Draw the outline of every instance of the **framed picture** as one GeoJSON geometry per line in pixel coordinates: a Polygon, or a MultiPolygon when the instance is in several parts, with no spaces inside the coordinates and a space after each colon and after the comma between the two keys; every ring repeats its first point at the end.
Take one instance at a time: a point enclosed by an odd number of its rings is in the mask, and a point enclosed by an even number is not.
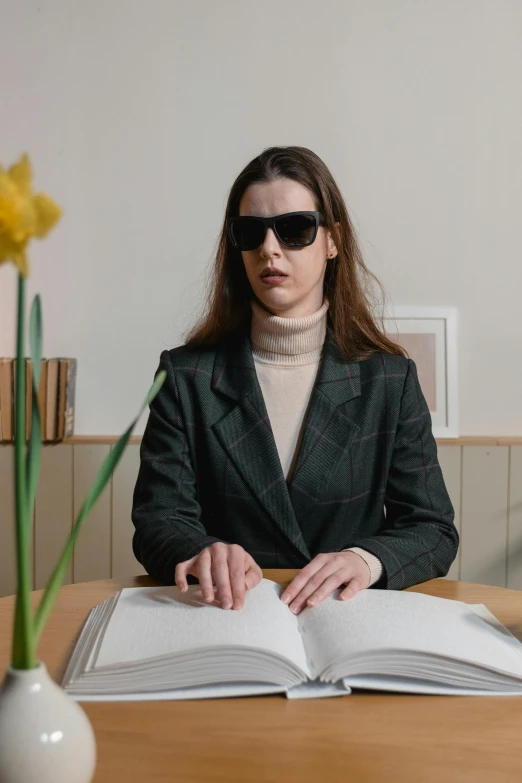
{"type": "Polygon", "coordinates": [[[434,307],[397,306],[384,319],[385,330],[388,336],[405,348],[409,356],[416,364],[420,384],[431,414],[433,435],[437,438],[448,437],[458,437],[458,375],[457,352],[457,308],[434,307]]]}

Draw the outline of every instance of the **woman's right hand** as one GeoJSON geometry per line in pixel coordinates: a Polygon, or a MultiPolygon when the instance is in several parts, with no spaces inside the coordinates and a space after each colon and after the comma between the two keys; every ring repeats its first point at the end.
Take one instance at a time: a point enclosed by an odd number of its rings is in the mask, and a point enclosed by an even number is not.
{"type": "Polygon", "coordinates": [[[255,586],[262,580],[262,571],[250,555],[239,545],[216,542],[190,559],[179,563],[175,569],[175,583],[182,592],[188,589],[186,577],[189,574],[198,578],[203,598],[207,603],[211,603],[215,600],[225,609],[243,609],[246,590],[255,586]],[[214,584],[217,588],[214,595],[214,584]]]}

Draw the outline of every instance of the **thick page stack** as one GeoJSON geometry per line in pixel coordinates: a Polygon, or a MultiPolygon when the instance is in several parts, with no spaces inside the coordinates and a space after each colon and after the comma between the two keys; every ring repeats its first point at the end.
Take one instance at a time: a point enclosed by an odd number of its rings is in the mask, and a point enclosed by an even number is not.
{"type": "Polygon", "coordinates": [[[90,611],[61,685],[78,701],[166,699],[187,699],[283,693],[292,699],[350,694],[352,688],[457,695],[522,695],[522,644],[484,607],[411,592],[368,589],[358,593],[348,601],[337,601],[338,590],[322,603],[295,616],[280,600],[282,587],[267,579],[247,592],[243,611],[225,610],[202,601],[198,584],[192,586],[183,594],[174,586],[124,589],[90,611]]]}

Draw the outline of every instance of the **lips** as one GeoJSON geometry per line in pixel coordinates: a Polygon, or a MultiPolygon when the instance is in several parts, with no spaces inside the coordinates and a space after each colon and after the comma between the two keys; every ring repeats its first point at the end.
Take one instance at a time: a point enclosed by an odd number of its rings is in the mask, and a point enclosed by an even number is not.
{"type": "Polygon", "coordinates": [[[270,267],[272,268],[265,268],[262,272],[260,276],[262,278],[270,276],[271,277],[282,276],[286,277],[287,276],[284,272],[274,267],[270,267]]]}

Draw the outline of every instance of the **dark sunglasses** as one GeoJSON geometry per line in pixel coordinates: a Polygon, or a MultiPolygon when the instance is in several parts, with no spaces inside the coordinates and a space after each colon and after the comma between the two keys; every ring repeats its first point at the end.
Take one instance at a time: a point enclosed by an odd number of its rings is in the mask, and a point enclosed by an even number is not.
{"type": "Polygon", "coordinates": [[[304,247],[310,245],[315,241],[319,224],[324,224],[325,219],[323,213],[316,211],[299,211],[286,213],[274,217],[239,216],[228,219],[228,233],[233,246],[242,251],[257,249],[263,242],[268,228],[272,228],[279,241],[284,245],[290,247],[304,247]]]}

